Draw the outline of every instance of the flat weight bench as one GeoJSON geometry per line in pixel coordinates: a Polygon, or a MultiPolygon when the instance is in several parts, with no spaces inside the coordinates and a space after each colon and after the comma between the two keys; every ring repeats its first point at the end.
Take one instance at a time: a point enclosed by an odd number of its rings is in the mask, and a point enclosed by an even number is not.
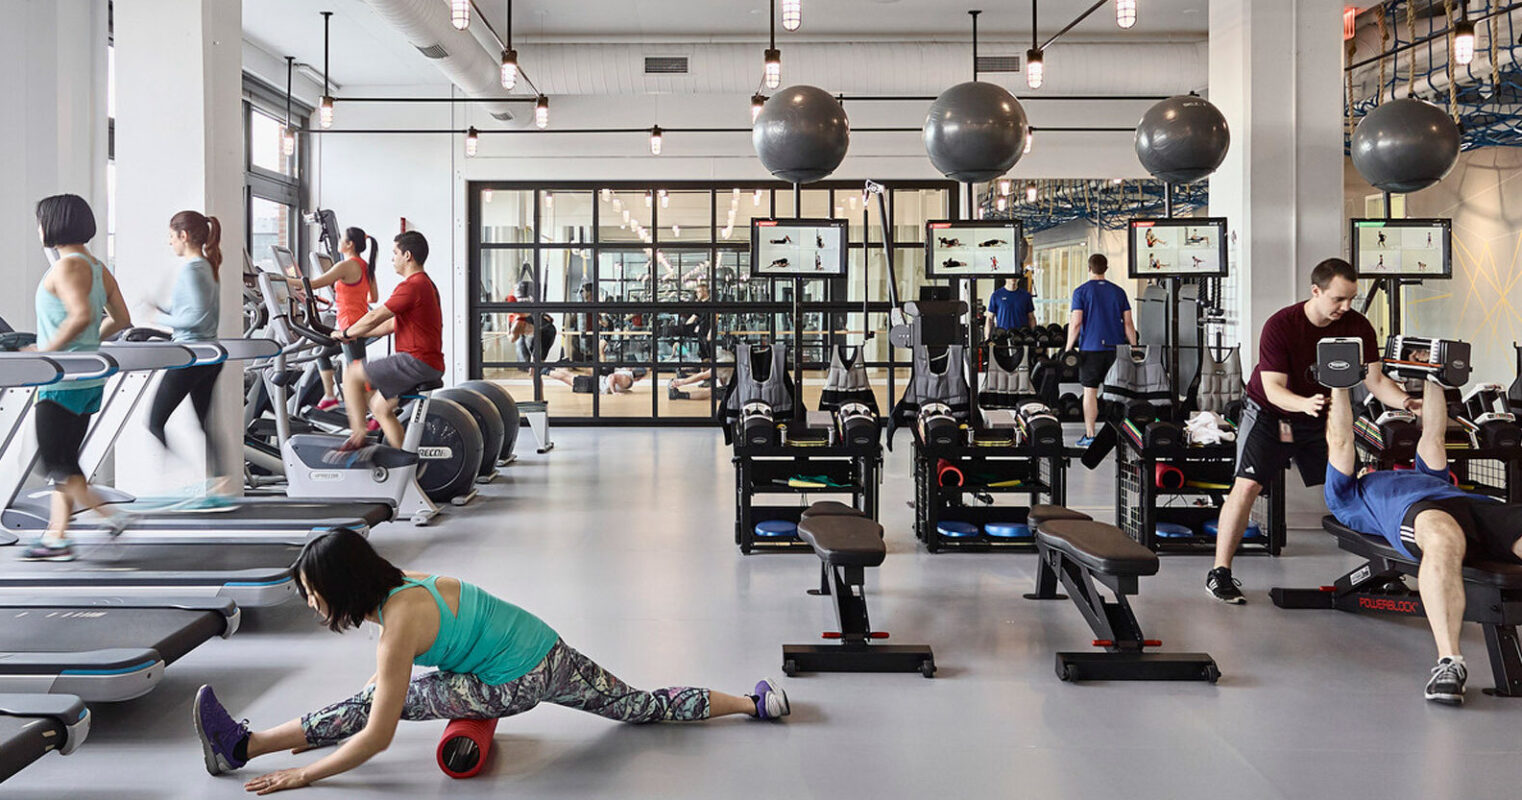
{"type": "Polygon", "coordinates": [[[801,672],[920,672],[927,678],[933,677],[936,669],[931,648],[923,645],[876,645],[871,640],[886,638],[887,633],[871,631],[864,595],[864,568],[882,565],[886,554],[882,526],[858,512],[845,514],[841,504],[820,503],[805,512],[798,528],[799,537],[813,548],[822,561],[820,587],[809,594],[834,595],[839,631],[824,634],[825,638],[839,639],[836,645],[783,645],[783,670],[789,677],[801,672]]]}
{"type": "Polygon", "coordinates": [[[1096,522],[1086,515],[1058,506],[1034,506],[1027,515],[1034,531],[1040,564],[1035,593],[1024,595],[1030,599],[1063,599],[1056,591],[1059,582],[1065,587],[1096,636],[1093,644],[1106,652],[1059,652],[1056,656],[1056,674],[1064,681],[1103,680],[1205,680],[1215,684],[1221,673],[1211,656],[1201,653],[1148,653],[1144,648],[1161,646],[1161,641],[1146,639],[1126,597],[1138,593],[1138,578],[1158,572],[1158,556],[1113,525],[1096,522]],[[1108,601],[1097,591],[1096,582],[1109,588],[1116,599],[1108,601]]]}
{"type": "MultiPolygon", "coordinates": [[[[1289,609],[1337,609],[1342,611],[1426,618],[1419,594],[1408,587],[1401,578],[1418,574],[1418,563],[1401,554],[1381,536],[1370,536],[1343,525],[1330,515],[1323,518],[1323,528],[1338,539],[1339,548],[1365,559],[1364,563],[1337,579],[1333,585],[1316,588],[1272,588],[1270,594],[1276,606],[1289,609]]],[[[1522,651],[1515,626],[1522,622],[1522,565],[1502,562],[1466,561],[1462,571],[1465,594],[1464,620],[1479,623],[1484,631],[1495,687],[1484,690],[1487,695],[1522,698],[1522,651]]]]}

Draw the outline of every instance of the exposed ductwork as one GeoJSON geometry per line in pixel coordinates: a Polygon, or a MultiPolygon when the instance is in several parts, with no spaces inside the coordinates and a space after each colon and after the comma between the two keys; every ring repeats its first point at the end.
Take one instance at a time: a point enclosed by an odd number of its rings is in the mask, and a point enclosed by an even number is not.
{"type": "MultiPolygon", "coordinates": [[[[499,84],[499,64],[496,54],[489,54],[469,32],[457,30],[451,25],[449,4],[440,0],[365,0],[380,17],[404,35],[408,42],[439,68],[441,72],[465,94],[473,98],[507,97],[509,93],[499,84]]],[[[483,107],[495,119],[506,121],[514,118],[513,103],[488,103],[483,107]]]]}
{"type": "MultiPolygon", "coordinates": [[[[726,43],[646,43],[638,44],[519,44],[520,59],[533,73],[540,90],[549,95],[726,94],[748,96],[756,91],[762,70],[762,44],[726,43]],[[687,57],[687,74],[652,74],[645,69],[646,57],[687,57]]],[[[797,42],[782,46],[783,84],[814,84],[835,93],[932,95],[972,77],[971,45],[957,43],[885,42],[847,43],[797,42]]],[[[1058,42],[1046,54],[1047,79],[1041,91],[1029,93],[1033,98],[1045,94],[1118,94],[1157,95],[1183,93],[1207,88],[1207,43],[1201,42],[1112,43],[1058,42]]],[[[980,42],[981,57],[1022,55],[1030,43],[980,42]]],[[[982,79],[1006,84],[1025,96],[1024,79],[1013,73],[987,73],[982,79]]]]}

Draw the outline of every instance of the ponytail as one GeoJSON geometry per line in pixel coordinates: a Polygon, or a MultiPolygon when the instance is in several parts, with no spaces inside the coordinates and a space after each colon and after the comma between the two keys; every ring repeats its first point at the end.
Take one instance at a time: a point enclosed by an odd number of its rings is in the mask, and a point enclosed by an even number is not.
{"type": "Polygon", "coordinates": [[[221,224],[215,216],[209,217],[192,210],[186,210],[175,214],[170,221],[170,229],[185,234],[189,243],[202,250],[211,267],[213,278],[219,281],[219,268],[223,261],[223,257],[220,246],[221,238],[221,224]]]}
{"type": "Polygon", "coordinates": [[[370,286],[370,291],[372,295],[372,300],[378,298],[378,288],[376,282],[376,261],[379,252],[377,240],[372,236],[367,236],[369,244],[369,256],[366,263],[367,267],[367,276],[370,286]]]}

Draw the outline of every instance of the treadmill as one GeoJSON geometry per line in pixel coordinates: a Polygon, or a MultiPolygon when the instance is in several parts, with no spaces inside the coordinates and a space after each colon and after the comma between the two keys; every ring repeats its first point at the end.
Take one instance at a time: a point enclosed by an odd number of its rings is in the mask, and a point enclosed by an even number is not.
{"type": "MultiPolygon", "coordinates": [[[[238,505],[219,509],[145,509],[137,514],[132,527],[116,540],[136,544],[253,544],[263,542],[300,542],[337,527],[347,527],[367,536],[371,528],[394,518],[395,507],[385,502],[340,502],[279,497],[242,499],[238,505]]],[[[152,383],[155,370],[268,358],[279,351],[279,346],[270,340],[227,339],[212,343],[138,342],[105,342],[97,353],[50,353],[64,365],[64,381],[101,376],[100,356],[115,364],[106,374],[113,376],[100,410],[93,418],[81,451],[81,466],[86,475],[94,475],[106,461],[120,431],[126,426],[152,383]]],[[[0,464],[0,499],[7,501],[0,515],[0,528],[16,534],[40,534],[47,526],[52,491],[47,486],[26,487],[39,455],[34,452],[13,460],[9,455],[0,464]]],[[[0,447],[9,443],[28,422],[31,397],[11,399],[6,391],[10,414],[0,407],[0,432],[10,425],[10,432],[0,437],[0,447]]],[[[83,542],[108,536],[106,520],[84,511],[71,521],[70,534],[83,542]]],[[[127,511],[132,511],[132,495],[102,487],[96,490],[127,511]]],[[[14,356],[36,357],[29,353],[14,356]]]]}
{"type": "Polygon", "coordinates": [[[132,699],[148,693],[162,680],[165,668],[213,637],[229,638],[239,627],[241,611],[229,600],[79,597],[62,596],[0,600],[0,691],[75,696],[86,701],[114,702],[132,699]]]}
{"type": "Polygon", "coordinates": [[[272,541],[248,543],[153,544],[95,540],[73,542],[79,560],[68,562],[21,562],[21,547],[8,548],[9,553],[0,557],[0,608],[7,594],[56,592],[92,596],[169,596],[227,600],[247,609],[281,605],[298,595],[292,567],[302,548],[299,543],[272,541]]]}
{"type": "Polygon", "coordinates": [[[90,713],[79,697],[66,695],[0,694],[0,783],[52,751],[65,755],[72,753],[87,737],[90,725],[90,713]]]}

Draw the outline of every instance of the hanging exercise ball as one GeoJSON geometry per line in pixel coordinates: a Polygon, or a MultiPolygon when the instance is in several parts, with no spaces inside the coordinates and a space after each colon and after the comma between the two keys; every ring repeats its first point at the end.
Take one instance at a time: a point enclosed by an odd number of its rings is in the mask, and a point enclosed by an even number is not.
{"type": "Polygon", "coordinates": [[[1460,131],[1445,111],[1434,105],[1418,100],[1406,98],[1383,103],[1360,120],[1352,136],[1351,153],[1353,165],[1371,185],[1384,191],[1402,193],[1416,191],[1435,184],[1449,173],[1456,161],[1460,148],[1460,131]]]}
{"type": "Polygon", "coordinates": [[[1211,174],[1223,161],[1230,144],[1230,134],[1225,118],[1211,102],[1192,94],[1168,98],[1152,106],[1138,123],[1135,134],[1135,149],[1140,163],[1153,176],[1168,183],[1181,184],[1194,182],[1211,174]]]}
{"type": "Polygon", "coordinates": [[[773,176],[791,183],[810,183],[830,175],[842,162],[847,152],[850,135],[848,118],[840,103],[828,92],[813,86],[800,85],[782,89],[766,101],[753,126],[752,137],[754,148],[763,165],[773,176]]]}
{"type": "Polygon", "coordinates": [[[928,155],[936,169],[950,179],[964,183],[982,182],[997,178],[1013,167],[1023,154],[1029,126],[1025,112],[1017,99],[1002,87],[991,83],[972,81],[953,86],[941,93],[930,107],[923,128],[923,140],[928,155]]]}

